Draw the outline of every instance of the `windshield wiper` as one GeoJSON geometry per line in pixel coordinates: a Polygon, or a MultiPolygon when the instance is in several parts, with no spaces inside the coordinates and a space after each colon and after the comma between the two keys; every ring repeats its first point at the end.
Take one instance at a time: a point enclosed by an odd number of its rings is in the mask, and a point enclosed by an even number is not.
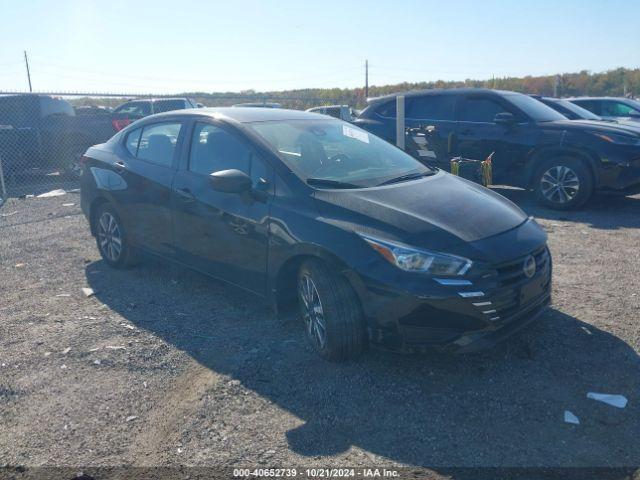
{"type": "Polygon", "coordinates": [[[337,180],[326,179],[320,178],[307,178],[306,181],[307,184],[313,186],[332,188],[343,188],[347,189],[352,188],[362,188],[361,186],[354,184],[337,180]]]}
{"type": "Polygon", "coordinates": [[[423,172],[416,172],[407,174],[387,180],[376,186],[390,185],[391,184],[421,178],[421,177],[433,175],[435,173],[432,171],[425,171],[423,172]]]}

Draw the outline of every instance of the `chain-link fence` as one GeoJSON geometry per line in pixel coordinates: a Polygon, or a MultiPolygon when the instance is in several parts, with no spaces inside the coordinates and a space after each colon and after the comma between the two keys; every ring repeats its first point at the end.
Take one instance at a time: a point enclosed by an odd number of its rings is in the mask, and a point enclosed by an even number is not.
{"type": "Polygon", "coordinates": [[[131,122],[148,115],[165,111],[206,106],[230,106],[238,104],[303,109],[336,103],[336,99],[305,96],[273,97],[250,93],[240,95],[218,94],[200,94],[187,97],[175,96],[73,93],[38,93],[0,92],[0,198],[40,194],[50,190],[62,188],[66,190],[77,188],[80,169],[80,159],[89,146],[104,142],[131,122]]]}

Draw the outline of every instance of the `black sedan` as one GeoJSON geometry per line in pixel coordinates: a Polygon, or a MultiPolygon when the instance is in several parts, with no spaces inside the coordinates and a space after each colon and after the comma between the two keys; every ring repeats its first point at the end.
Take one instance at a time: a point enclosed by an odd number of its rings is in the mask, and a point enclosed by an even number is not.
{"type": "Polygon", "coordinates": [[[106,143],[90,148],[83,159],[81,202],[104,262],[118,269],[132,264],[144,252],[174,261],[268,298],[279,312],[297,304],[313,347],[325,358],[339,361],[359,354],[369,342],[411,352],[433,346],[464,352],[492,345],[530,322],[550,303],[551,260],[543,230],[511,202],[477,184],[424,165],[387,142],[351,124],[316,114],[289,110],[252,108],[222,108],[171,112],[147,117],[124,129],[106,143]]]}

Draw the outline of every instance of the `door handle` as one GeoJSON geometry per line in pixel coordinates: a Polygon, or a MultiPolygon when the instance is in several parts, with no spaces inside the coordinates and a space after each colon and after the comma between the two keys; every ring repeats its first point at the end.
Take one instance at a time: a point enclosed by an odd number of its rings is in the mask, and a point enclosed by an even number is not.
{"type": "Polygon", "coordinates": [[[121,161],[116,161],[114,164],[116,171],[121,172],[123,172],[125,169],[126,171],[126,165],[121,161]]]}
{"type": "Polygon", "coordinates": [[[195,197],[188,188],[184,188],[180,189],[174,189],[175,193],[179,196],[181,200],[187,203],[192,203],[195,199],[195,197]]]}

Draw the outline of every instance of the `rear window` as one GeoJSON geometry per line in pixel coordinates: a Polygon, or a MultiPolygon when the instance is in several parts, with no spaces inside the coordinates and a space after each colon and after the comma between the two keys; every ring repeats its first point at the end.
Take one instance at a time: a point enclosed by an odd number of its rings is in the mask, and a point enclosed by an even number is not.
{"type": "Polygon", "coordinates": [[[50,97],[40,97],[40,107],[41,117],[43,118],[56,115],[75,116],[75,112],[72,106],[66,101],[62,99],[50,97]]]}
{"type": "MultiPolygon", "coordinates": [[[[167,122],[144,126],[140,137],[137,150],[137,158],[159,165],[167,167],[172,166],[178,138],[183,124],[179,122],[167,122]]],[[[130,140],[135,142],[135,135],[130,140]]],[[[126,140],[129,141],[129,136],[126,140]]],[[[134,133],[133,131],[130,136],[134,133]]]]}
{"type": "Polygon", "coordinates": [[[149,101],[145,102],[138,101],[134,102],[129,102],[120,106],[116,108],[115,113],[121,114],[126,116],[137,117],[142,117],[147,116],[151,114],[151,106],[149,101]]]}
{"type": "Polygon", "coordinates": [[[182,100],[158,100],[154,102],[154,113],[159,113],[176,110],[185,109],[185,102],[182,100]]]}
{"type": "Polygon", "coordinates": [[[456,98],[454,95],[427,95],[420,97],[414,97],[407,99],[406,113],[406,117],[417,119],[442,120],[454,121],[454,113],[456,98]]]}

